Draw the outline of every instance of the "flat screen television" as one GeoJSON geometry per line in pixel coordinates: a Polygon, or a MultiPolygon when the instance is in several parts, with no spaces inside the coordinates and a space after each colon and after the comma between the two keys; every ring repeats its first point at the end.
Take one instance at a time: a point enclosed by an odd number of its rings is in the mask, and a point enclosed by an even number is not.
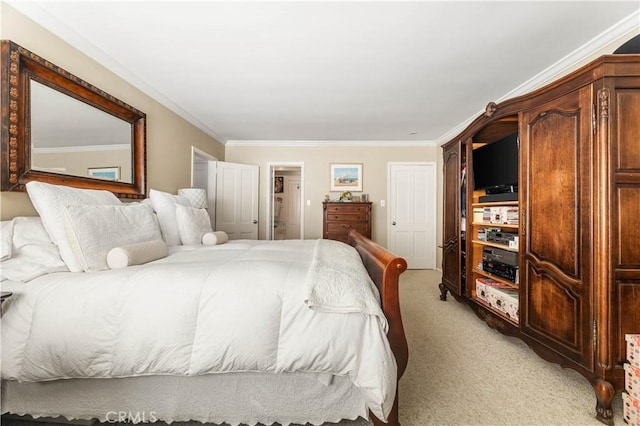
{"type": "Polygon", "coordinates": [[[518,133],[516,132],[494,142],[473,150],[472,158],[473,170],[474,190],[486,189],[488,194],[494,190],[498,190],[495,192],[503,192],[500,190],[515,186],[517,189],[518,179],[518,133]]]}

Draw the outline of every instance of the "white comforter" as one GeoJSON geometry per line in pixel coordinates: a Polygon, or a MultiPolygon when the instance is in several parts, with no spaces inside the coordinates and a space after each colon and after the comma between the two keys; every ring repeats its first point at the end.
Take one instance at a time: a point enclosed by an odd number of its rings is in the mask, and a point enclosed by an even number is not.
{"type": "Polygon", "coordinates": [[[70,378],[104,378],[149,375],[198,375],[229,372],[256,371],[277,373],[294,371],[315,372],[321,375],[347,375],[362,392],[375,416],[386,419],[392,406],[396,388],[396,364],[385,335],[386,324],[369,281],[360,279],[352,285],[345,285],[344,279],[337,292],[317,277],[332,269],[326,258],[314,260],[314,255],[333,256],[344,267],[346,253],[351,253],[349,270],[356,276],[361,265],[357,251],[341,243],[326,240],[288,241],[254,241],[242,240],[216,246],[183,247],[166,258],[143,265],[118,270],[89,273],[55,272],[24,284],[3,284],[3,290],[14,291],[14,295],[4,307],[2,322],[2,378],[21,381],[43,381],[70,378]]]}

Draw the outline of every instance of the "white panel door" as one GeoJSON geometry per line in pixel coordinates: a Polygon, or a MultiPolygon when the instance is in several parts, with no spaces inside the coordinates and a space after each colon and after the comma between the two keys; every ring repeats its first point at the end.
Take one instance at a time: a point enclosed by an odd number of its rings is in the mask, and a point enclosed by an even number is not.
{"type": "Polygon", "coordinates": [[[258,166],[223,162],[217,162],[216,169],[216,230],[224,231],[228,234],[230,239],[258,239],[258,202],[259,170],[258,166]]]}
{"type": "Polygon", "coordinates": [[[410,269],[434,269],[436,261],[436,179],[434,163],[389,163],[389,196],[390,204],[388,229],[389,233],[389,249],[406,260],[410,269]]]}

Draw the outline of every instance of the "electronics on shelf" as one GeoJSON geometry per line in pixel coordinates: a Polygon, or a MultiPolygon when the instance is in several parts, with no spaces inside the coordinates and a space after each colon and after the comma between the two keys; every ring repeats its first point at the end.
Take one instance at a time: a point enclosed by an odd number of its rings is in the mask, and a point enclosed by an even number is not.
{"type": "Polygon", "coordinates": [[[483,247],[483,253],[482,266],[483,270],[497,276],[511,281],[517,284],[519,279],[518,268],[518,254],[514,252],[492,247],[483,247]]]}

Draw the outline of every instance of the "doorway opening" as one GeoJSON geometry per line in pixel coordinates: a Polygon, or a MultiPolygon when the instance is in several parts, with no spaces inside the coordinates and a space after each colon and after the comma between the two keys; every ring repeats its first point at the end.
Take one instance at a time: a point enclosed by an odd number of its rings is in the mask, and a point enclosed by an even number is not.
{"type": "Polygon", "coordinates": [[[271,240],[304,239],[304,182],[303,163],[269,163],[268,168],[269,194],[267,198],[267,213],[268,211],[266,239],[271,240]]]}
{"type": "Polygon", "coordinates": [[[209,214],[212,226],[215,228],[215,198],[216,194],[215,173],[215,166],[217,158],[204,151],[192,146],[191,153],[191,187],[203,189],[207,190],[207,210],[209,214]]]}

